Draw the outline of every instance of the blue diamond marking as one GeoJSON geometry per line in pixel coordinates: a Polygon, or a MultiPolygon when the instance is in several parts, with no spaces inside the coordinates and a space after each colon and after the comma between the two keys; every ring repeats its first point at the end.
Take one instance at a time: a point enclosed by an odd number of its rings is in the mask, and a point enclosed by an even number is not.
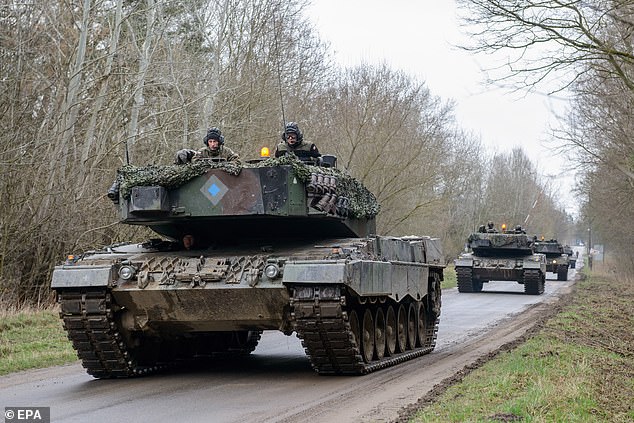
{"type": "Polygon", "coordinates": [[[222,190],[214,183],[213,185],[208,188],[208,192],[214,197],[222,190]]]}
{"type": "Polygon", "coordinates": [[[215,206],[217,206],[225,195],[229,190],[227,186],[215,175],[211,175],[205,184],[200,188],[200,192],[215,206]]]}

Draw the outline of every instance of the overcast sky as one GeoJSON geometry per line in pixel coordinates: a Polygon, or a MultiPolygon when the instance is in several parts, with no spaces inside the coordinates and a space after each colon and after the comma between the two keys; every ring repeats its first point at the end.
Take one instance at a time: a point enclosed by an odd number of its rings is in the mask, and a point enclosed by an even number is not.
{"type": "MultiPolygon", "coordinates": [[[[309,14],[324,41],[329,42],[336,59],[343,66],[385,62],[393,69],[402,70],[425,82],[434,95],[455,101],[456,118],[460,126],[480,137],[484,145],[491,151],[508,151],[520,145],[543,175],[550,176],[554,184],[561,186],[560,193],[566,196],[574,177],[564,171],[565,158],[555,155],[547,146],[551,126],[556,125],[555,113],[563,113],[567,104],[562,100],[539,94],[511,93],[485,86],[483,69],[494,65],[489,56],[476,56],[454,46],[464,44],[464,36],[459,28],[455,0],[319,0],[313,0],[309,14]]],[[[573,203],[568,197],[565,208],[575,214],[573,203]]]]}

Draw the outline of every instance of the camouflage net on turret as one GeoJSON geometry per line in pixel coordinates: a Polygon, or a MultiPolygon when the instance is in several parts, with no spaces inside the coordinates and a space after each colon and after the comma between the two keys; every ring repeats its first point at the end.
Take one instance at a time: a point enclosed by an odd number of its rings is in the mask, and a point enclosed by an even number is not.
{"type": "Polygon", "coordinates": [[[526,234],[514,234],[492,233],[472,233],[468,239],[469,244],[473,244],[482,246],[482,243],[477,241],[488,241],[488,244],[492,247],[501,248],[505,247],[525,249],[530,247],[532,243],[531,239],[526,234]]]}
{"type": "Polygon", "coordinates": [[[337,177],[337,183],[336,193],[349,199],[348,209],[350,217],[359,218],[373,218],[380,212],[380,206],[374,195],[356,179],[338,169],[308,165],[299,160],[295,155],[290,154],[277,158],[271,158],[254,164],[234,162],[217,162],[202,160],[183,165],[152,165],[141,167],[126,165],[119,169],[117,179],[120,185],[120,195],[124,198],[129,199],[133,186],[162,186],[168,189],[177,188],[193,178],[202,175],[209,169],[220,169],[232,175],[238,175],[243,168],[256,168],[282,166],[291,166],[297,179],[304,183],[309,182],[313,172],[337,177]]]}
{"type": "Polygon", "coordinates": [[[125,165],[118,170],[117,176],[117,180],[120,184],[120,195],[124,198],[129,199],[133,187],[138,186],[162,186],[168,189],[173,189],[178,187],[195,177],[203,174],[209,169],[221,169],[232,175],[238,175],[243,167],[238,162],[215,162],[207,160],[201,160],[185,165],[151,165],[140,167],[129,165],[125,165]]]}

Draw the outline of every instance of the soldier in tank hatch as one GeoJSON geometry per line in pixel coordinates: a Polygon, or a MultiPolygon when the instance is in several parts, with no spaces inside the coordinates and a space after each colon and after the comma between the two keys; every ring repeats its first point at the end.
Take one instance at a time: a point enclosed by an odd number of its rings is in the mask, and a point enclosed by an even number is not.
{"type": "Polygon", "coordinates": [[[301,161],[317,161],[321,156],[315,144],[313,143],[303,143],[303,135],[296,122],[290,122],[285,125],[285,128],[281,135],[282,141],[276,146],[275,157],[280,157],[288,153],[294,153],[301,161]]]}
{"type": "Polygon", "coordinates": [[[190,234],[187,234],[183,236],[182,241],[183,246],[185,250],[191,250],[193,249],[195,245],[195,241],[194,236],[190,234]]]}
{"type": "Polygon", "coordinates": [[[225,146],[225,141],[221,131],[218,127],[213,127],[208,129],[207,133],[203,140],[205,147],[198,151],[186,149],[179,150],[176,155],[175,164],[185,164],[191,162],[192,160],[211,159],[218,159],[228,161],[239,161],[239,156],[228,147],[225,146]]]}

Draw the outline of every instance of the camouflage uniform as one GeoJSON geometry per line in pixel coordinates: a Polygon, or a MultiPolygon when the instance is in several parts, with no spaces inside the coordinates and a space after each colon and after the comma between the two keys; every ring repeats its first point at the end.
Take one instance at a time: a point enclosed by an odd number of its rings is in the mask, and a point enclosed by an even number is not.
{"type": "Polygon", "coordinates": [[[303,142],[295,147],[290,147],[284,140],[277,145],[275,153],[275,157],[279,157],[284,155],[290,152],[296,155],[299,159],[312,158],[317,158],[321,156],[315,144],[311,143],[303,143],[303,142]]]}
{"type": "Polygon", "coordinates": [[[239,161],[239,156],[229,148],[225,146],[221,145],[217,151],[212,151],[209,147],[205,147],[200,150],[194,155],[193,160],[197,160],[209,158],[216,159],[223,159],[227,161],[239,161]]]}

